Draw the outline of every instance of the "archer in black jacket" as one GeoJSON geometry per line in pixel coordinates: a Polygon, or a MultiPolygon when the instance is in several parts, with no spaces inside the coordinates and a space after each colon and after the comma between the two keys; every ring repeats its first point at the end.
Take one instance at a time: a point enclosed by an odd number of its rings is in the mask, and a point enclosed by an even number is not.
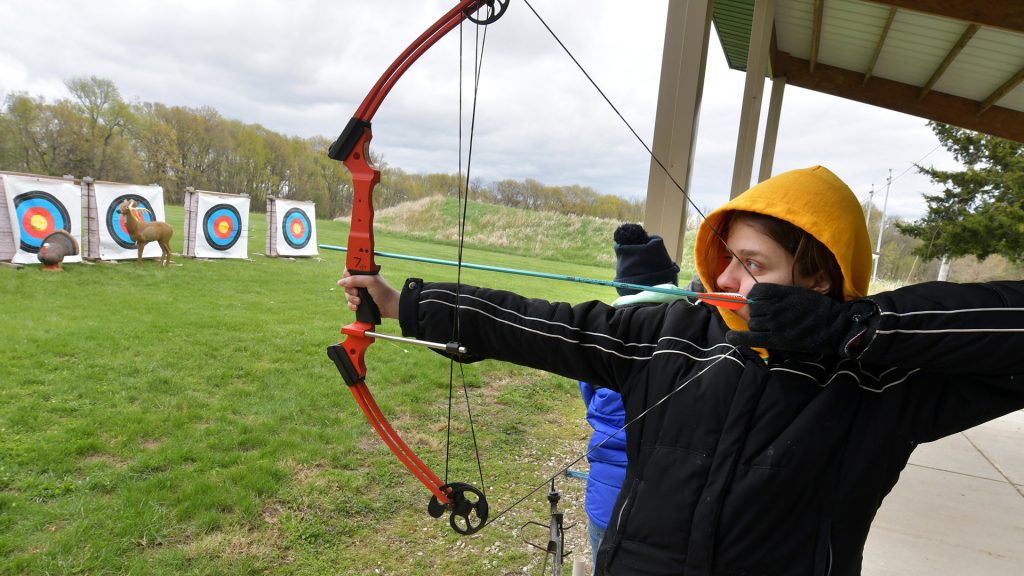
{"type": "Polygon", "coordinates": [[[399,317],[405,335],[440,342],[450,337],[457,293],[461,340],[474,356],[505,360],[620,390],[627,410],[627,474],[598,557],[598,575],[852,575],[860,573],[862,551],[872,519],[918,443],[932,441],[1024,407],[1024,385],[1018,352],[1024,348],[1024,281],[967,285],[928,283],[865,297],[871,254],[859,205],[845,184],[822,167],[785,173],[759,184],[709,216],[697,234],[697,268],[705,287],[747,295],[754,303],[735,312],[683,301],[656,306],[616,309],[597,301],[571,305],[524,298],[508,292],[407,280],[400,295],[375,276],[342,279],[351,308],[360,302],[354,287],[367,285],[385,316],[399,317]]]}

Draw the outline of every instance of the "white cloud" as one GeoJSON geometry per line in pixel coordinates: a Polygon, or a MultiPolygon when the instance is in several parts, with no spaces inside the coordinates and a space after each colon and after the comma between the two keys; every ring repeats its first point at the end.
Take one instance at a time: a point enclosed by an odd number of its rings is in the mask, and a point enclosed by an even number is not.
{"type": "MultiPolygon", "coordinates": [[[[0,95],[22,91],[52,99],[67,97],[64,80],[90,74],[114,81],[126,99],[193,107],[211,106],[227,117],[292,135],[336,137],[381,72],[406,45],[448,8],[449,1],[241,1],[111,0],[95,3],[55,0],[31,3],[0,0],[0,95]]],[[[550,184],[579,184],[633,198],[645,191],[649,165],[647,154],[522,2],[513,0],[505,17],[488,29],[478,106],[472,175],[487,179],[532,177],[550,184]]],[[[864,199],[872,184],[881,191],[890,167],[896,176],[938,144],[922,120],[788,87],[777,148],[776,171],[822,163],[833,169],[864,199]]],[[[577,0],[533,0],[533,4],[645,141],[650,141],[656,104],[666,6],[665,0],[638,3],[577,0]]],[[[458,34],[441,39],[400,81],[375,118],[375,149],[392,165],[411,171],[455,171],[458,167],[458,34]]],[[[711,47],[692,189],[694,201],[704,209],[727,200],[744,75],[727,69],[716,43],[711,47]]],[[[889,212],[912,218],[924,212],[921,192],[938,190],[912,171],[892,183],[889,212]]],[[[473,27],[465,28],[463,66],[467,132],[473,27]]],[[[926,159],[948,167],[954,163],[942,149],[926,159]]]]}

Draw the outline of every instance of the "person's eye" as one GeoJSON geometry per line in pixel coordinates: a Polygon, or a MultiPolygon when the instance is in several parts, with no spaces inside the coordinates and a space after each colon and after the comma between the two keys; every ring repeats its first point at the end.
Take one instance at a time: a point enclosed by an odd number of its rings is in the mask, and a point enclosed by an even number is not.
{"type": "Polygon", "coordinates": [[[745,262],[746,266],[752,271],[759,270],[763,267],[759,264],[759,262],[752,260],[748,260],[745,262]]]}

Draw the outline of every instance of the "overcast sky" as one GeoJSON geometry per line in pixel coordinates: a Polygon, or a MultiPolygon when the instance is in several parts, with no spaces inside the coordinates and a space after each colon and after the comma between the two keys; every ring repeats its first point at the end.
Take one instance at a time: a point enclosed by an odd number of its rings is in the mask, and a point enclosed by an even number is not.
{"type": "MultiPolygon", "coordinates": [[[[210,106],[227,118],[258,124],[287,135],[336,137],[371,86],[400,51],[453,4],[450,0],[331,0],[103,0],[0,0],[0,97],[20,91],[52,100],[69,97],[63,81],[76,76],[96,76],[114,81],[125,99],[191,107],[210,106]]],[[[523,3],[512,0],[507,14],[487,31],[479,93],[471,175],[485,180],[533,178],[550,185],[579,184],[630,198],[645,194],[650,158],[523,3]]],[[[921,194],[940,191],[910,167],[917,161],[949,169],[956,165],[921,119],[787,86],[775,161],[775,172],[818,164],[828,166],[847,182],[862,201],[874,185],[879,207],[890,168],[894,177],[887,206],[890,214],[913,219],[926,211],[921,194]]],[[[653,132],[667,0],[530,0],[534,6],[647,143],[653,132]]],[[[431,50],[403,77],[374,118],[374,148],[388,164],[412,172],[455,172],[459,165],[459,34],[452,33],[431,50]]],[[[690,197],[704,210],[728,200],[744,78],[743,73],[728,69],[713,31],[690,197]]],[[[475,27],[464,28],[463,127],[468,132],[475,27]]]]}

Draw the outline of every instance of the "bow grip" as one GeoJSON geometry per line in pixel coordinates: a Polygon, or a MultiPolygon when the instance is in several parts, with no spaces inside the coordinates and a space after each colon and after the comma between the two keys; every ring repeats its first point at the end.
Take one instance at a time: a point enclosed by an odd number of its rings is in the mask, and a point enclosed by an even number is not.
{"type": "MultiPolygon", "coordinates": [[[[357,321],[378,326],[381,322],[381,314],[379,309],[366,287],[358,287],[357,289],[360,301],[356,311],[356,317],[357,321]]],[[[349,275],[375,275],[377,272],[366,272],[353,269],[348,269],[349,275]]]]}

